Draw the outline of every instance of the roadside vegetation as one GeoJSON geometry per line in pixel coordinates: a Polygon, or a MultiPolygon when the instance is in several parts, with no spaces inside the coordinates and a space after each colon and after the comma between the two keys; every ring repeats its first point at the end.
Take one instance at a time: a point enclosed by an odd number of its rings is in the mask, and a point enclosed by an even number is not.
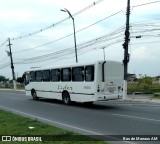
{"type": "Polygon", "coordinates": [[[128,93],[131,94],[135,93],[136,92],[140,92],[146,94],[152,94],[160,92],[160,84],[159,84],[157,79],[155,78],[147,77],[143,77],[139,79],[134,80],[136,81],[130,82],[128,84],[128,93]]]}
{"type": "Polygon", "coordinates": [[[138,84],[136,83],[129,83],[128,86],[128,94],[133,94],[135,92],[140,92],[145,94],[149,94],[160,93],[160,85],[158,84],[153,84],[148,87],[147,85],[147,88],[145,84],[142,84],[138,86],[138,84]]]}
{"type": "MultiPolygon", "coordinates": [[[[5,77],[0,75],[0,88],[5,89],[13,89],[13,81],[8,79],[8,78],[5,77]]],[[[16,79],[17,83],[17,89],[24,89],[23,78],[21,77],[19,77],[16,79]]]]}
{"type": "Polygon", "coordinates": [[[160,99],[160,93],[154,93],[153,98],[160,99]]]}
{"type": "Polygon", "coordinates": [[[56,139],[53,141],[35,142],[16,142],[18,141],[12,142],[1,142],[1,144],[12,144],[16,143],[25,144],[27,143],[32,144],[38,143],[55,144],[68,144],[72,143],[85,144],[103,144],[107,142],[100,141],[86,136],[84,136],[80,135],[72,132],[73,131],[69,131],[52,126],[36,121],[38,120],[33,120],[28,118],[24,118],[20,116],[13,114],[9,112],[6,112],[2,110],[0,110],[0,135],[6,135],[11,136],[9,135],[20,136],[39,136],[46,136],[46,140],[47,138],[47,136],[52,136],[56,139]],[[80,140],[76,141],[78,140],[75,138],[79,138],[80,140]]]}

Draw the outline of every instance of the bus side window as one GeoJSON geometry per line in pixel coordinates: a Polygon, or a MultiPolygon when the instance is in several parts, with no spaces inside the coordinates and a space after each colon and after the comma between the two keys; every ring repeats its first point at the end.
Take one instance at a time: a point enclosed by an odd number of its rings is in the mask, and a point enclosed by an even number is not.
{"type": "Polygon", "coordinates": [[[42,71],[36,71],[35,74],[35,81],[37,82],[41,82],[42,80],[42,71]]]}
{"type": "Polygon", "coordinates": [[[60,81],[60,69],[52,69],[51,72],[51,81],[56,82],[60,81]]]}
{"type": "Polygon", "coordinates": [[[62,69],[61,70],[61,81],[71,81],[71,68],[64,68],[62,69]]]}
{"type": "Polygon", "coordinates": [[[35,73],[36,72],[32,71],[30,73],[30,82],[34,82],[35,80],[35,73]]]}
{"type": "Polygon", "coordinates": [[[84,67],[75,67],[73,68],[72,69],[72,81],[84,81],[84,67]]]}
{"type": "Polygon", "coordinates": [[[86,66],[85,69],[85,81],[94,81],[94,66],[86,66]]]}
{"type": "Polygon", "coordinates": [[[43,81],[46,82],[50,81],[50,70],[43,70],[43,81]]]}

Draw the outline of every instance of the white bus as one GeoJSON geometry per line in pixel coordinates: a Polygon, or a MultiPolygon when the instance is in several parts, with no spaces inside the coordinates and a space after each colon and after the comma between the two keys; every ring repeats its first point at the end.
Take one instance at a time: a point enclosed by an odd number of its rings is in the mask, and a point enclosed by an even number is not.
{"type": "Polygon", "coordinates": [[[25,87],[26,95],[28,96],[32,96],[35,101],[39,98],[45,98],[62,100],[66,104],[70,104],[71,101],[79,102],[92,103],[95,101],[102,101],[120,99],[122,98],[123,70],[123,64],[119,62],[113,61],[98,61],[94,63],[84,64],[80,64],[60,66],[42,69],[42,68],[26,71],[24,75],[25,77],[25,87]]]}

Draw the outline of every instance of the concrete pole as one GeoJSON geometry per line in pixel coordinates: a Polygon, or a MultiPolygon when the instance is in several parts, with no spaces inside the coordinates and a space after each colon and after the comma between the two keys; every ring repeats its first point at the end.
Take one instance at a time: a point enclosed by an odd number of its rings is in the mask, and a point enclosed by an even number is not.
{"type": "Polygon", "coordinates": [[[15,77],[14,68],[12,55],[11,46],[12,44],[10,42],[10,38],[8,38],[8,40],[9,44],[6,46],[9,46],[9,54],[11,62],[11,67],[13,80],[13,85],[15,91],[17,88],[16,80],[15,77]]]}

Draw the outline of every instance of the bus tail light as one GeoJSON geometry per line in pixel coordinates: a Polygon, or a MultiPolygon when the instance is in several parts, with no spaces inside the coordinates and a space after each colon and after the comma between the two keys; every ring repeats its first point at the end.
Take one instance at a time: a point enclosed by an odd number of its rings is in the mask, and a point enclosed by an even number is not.
{"type": "Polygon", "coordinates": [[[97,92],[100,92],[99,86],[98,84],[97,92]]]}

